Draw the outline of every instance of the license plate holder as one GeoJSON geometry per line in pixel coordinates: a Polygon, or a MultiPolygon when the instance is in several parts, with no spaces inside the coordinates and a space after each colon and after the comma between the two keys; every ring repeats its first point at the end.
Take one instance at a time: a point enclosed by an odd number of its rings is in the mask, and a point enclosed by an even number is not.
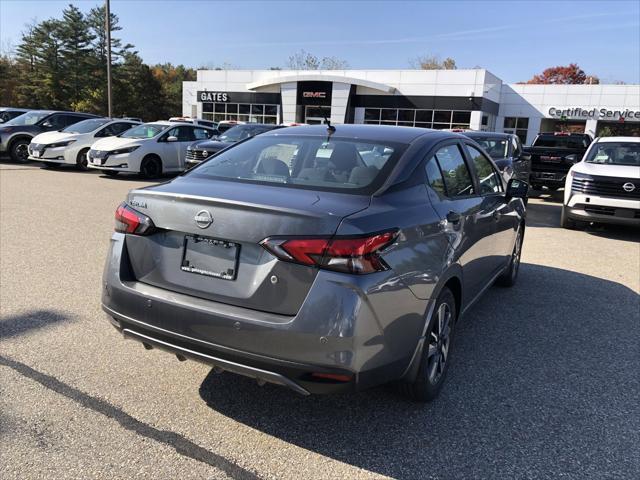
{"type": "Polygon", "coordinates": [[[181,270],[187,272],[232,281],[236,279],[237,274],[240,245],[236,243],[226,241],[213,238],[196,235],[185,235],[182,255],[181,270]]]}

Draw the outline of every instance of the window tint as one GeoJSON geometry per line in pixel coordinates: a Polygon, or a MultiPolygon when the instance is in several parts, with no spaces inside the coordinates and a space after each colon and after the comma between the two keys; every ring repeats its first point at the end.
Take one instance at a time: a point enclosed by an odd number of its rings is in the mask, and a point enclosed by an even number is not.
{"type": "Polygon", "coordinates": [[[61,122],[61,126],[65,127],[79,122],[80,121],[84,120],[84,118],[76,115],[63,115],[60,117],[62,117],[60,121],[61,122]]]}
{"type": "Polygon", "coordinates": [[[474,188],[470,173],[460,149],[457,145],[449,145],[439,149],[434,156],[438,163],[443,176],[447,194],[448,197],[465,196],[474,194],[474,188]]]}
{"type": "Polygon", "coordinates": [[[162,138],[164,140],[171,136],[176,137],[178,142],[182,142],[191,141],[195,140],[192,127],[184,126],[178,126],[180,127],[175,127],[169,130],[162,138]]]}
{"type": "Polygon", "coordinates": [[[444,182],[440,169],[434,156],[426,163],[426,172],[428,180],[428,183],[433,190],[437,192],[441,196],[446,196],[444,182]]]}
{"type": "Polygon", "coordinates": [[[498,193],[502,191],[502,186],[499,174],[493,167],[491,163],[479,150],[472,146],[467,145],[467,148],[474,164],[478,176],[480,187],[480,194],[485,195],[487,194],[498,193]]]}

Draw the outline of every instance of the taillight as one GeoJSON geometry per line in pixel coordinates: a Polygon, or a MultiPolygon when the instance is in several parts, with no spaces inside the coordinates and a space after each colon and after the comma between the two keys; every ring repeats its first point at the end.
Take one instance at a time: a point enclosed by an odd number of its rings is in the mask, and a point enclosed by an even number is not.
{"type": "Polygon", "coordinates": [[[119,205],[115,213],[115,230],[116,232],[140,235],[147,235],[153,232],[155,227],[151,218],[133,209],[125,201],[119,205]]]}
{"type": "Polygon", "coordinates": [[[388,270],[388,266],[380,256],[380,252],[394,241],[397,235],[397,230],[359,237],[309,238],[268,238],[262,241],[261,245],[280,260],[348,273],[363,274],[379,271],[388,270]]]}

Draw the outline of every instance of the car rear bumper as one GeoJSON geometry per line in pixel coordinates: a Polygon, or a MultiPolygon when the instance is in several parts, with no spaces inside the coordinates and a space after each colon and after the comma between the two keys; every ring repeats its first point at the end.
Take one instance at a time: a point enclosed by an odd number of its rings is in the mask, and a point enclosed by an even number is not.
{"type": "Polygon", "coordinates": [[[288,316],[249,309],[182,294],[139,282],[132,277],[124,235],[115,233],[113,238],[103,280],[102,308],[114,319],[112,323],[127,337],[207,363],[219,368],[285,386],[301,393],[327,393],[358,390],[401,378],[407,370],[418,344],[424,325],[424,316],[429,301],[417,299],[407,287],[386,291],[378,287],[394,278],[392,272],[359,276],[320,271],[297,315],[288,316]],[[316,374],[345,376],[340,380],[320,378],[316,374]]]}

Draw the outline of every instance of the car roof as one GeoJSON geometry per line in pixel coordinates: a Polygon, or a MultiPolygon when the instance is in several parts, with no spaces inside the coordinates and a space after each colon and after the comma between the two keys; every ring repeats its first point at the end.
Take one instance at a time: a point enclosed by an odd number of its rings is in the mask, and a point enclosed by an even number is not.
{"type": "Polygon", "coordinates": [[[598,143],[623,142],[628,143],[636,143],[640,142],[640,138],[638,137],[624,136],[620,136],[618,137],[599,137],[597,140],[598,143]]]}
{"type": "Polygon", "coordinates": [[[490,137],[495,138],[508,139],[514,135],[509,133],[495,132],[477,131],[472,132],[464,132],[463,135],[472,138],[485,138],[490,137]]]}
{"type": "MultiPolygon", "coordinates": [[[[420,137],[429,136],[431,140],[436,140],[450,138],[468,138],[461,134],[415,127],[405,127],[385,125],[347,124],[334,125],[335,130],[331,135],[337,138],[349,138],[387,141],[408,144],[420,137]]],[[[309,136],[327,137],[328,133],[327,125],[307,125],[303,126],[295,126],[276,129],[264,133],[260,136],[300,135],[309,136]]]]}
{"type": "Polygon", "coordinates": [[[13,107],[0,107],[0,111],[8,111],[6,110],[16,111],[27,112],[31,110],[29,109],[13,107]]]}

